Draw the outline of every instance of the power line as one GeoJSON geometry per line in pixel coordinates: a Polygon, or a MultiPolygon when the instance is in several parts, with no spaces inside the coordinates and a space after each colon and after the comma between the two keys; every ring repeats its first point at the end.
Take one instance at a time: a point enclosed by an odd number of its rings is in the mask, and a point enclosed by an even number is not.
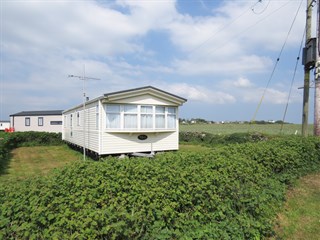
{"type": "Polygon", "coordinates": [[[266,10],[268,7],[270,3],[270,0],[268,2],[265,8],[263,9],[259,12],[255,12],[254,8],[257,4],[262,3],[262,0],[257,0],[259,1],[255,3],[251,10],[252,10],[252,12],[258,15],[262,14],[265,10],[266,12],[266,10]]]}
{"type": "Polygon", "coordinates": [[[283,51],[286,44],[288,40],[288,38],[290,34],[296,19],[301,7],[302,3],[303,0],[301,0],[300,3],[290,27],[280,51],[273,69],[269,78],[266,86],[263,92],[262,96],[254,114],[253,118],[252,118],[251,122],[254,122],[257,114],[259,110],[266,93],[266,92],[269,87],[269,85],[273,77],[283,51]]]}
{"type": "Polygon", "coordinates": [[[218,30],[211,34],[209,38],[208,38],[196,47],[191,50],[189,54],[191,54],[196,50],[200,48],[215,37],[217,36],[217,34],[224,30],[229,26],[235,22],[250,10],[253,6],[259,2],[259,1],[253,5],[246,10],[238,16],[218,29],[218,30]]]}
{"type": "Polygon", "coordinates": [[[283,127],[285,120],[288,108],[289,102],[290,100],[293,87],[293,85],[295,78],[300,57],[302,48],[303,47],[303,43],[305,36],[305,29],[303,35],[303,36],[301,40],[299,51],[296,61],[294,72],[291,82],[290,88],[286,105],[284,113],[280,130],[280,134],[282,133],[283,127]]]}
{"type": "MultiPolygon", "coordinates": [[[[218,46],[212,50],[205,53],[207,54],[204,55],[208,55],[211,54],[220,49],[231,43],[232,41],[238,38],[243,34],[245,33],[258,24],[262,22],[271,16],[284,7],[290,3],[292,1],[288,1],[282,5],[281,6],[270,13],[256,22],[245,29],[239,33],[233,36],[233,37],[228,38],[232,40],[227,41],[225,41],[225,43],[218,46]]],[[[198,56],[198,58],[196,59],[198,59],[202,56],[198,56]]],[[[227,24],[228,27],[231,24],[227,24]]],[[[209,41],[209,39],[205,41],[209,41]]],[[[198,49],[199,47],[195,48],[198,49]]],[[[219,30],[218,33],[220,32],[219,30]]],[[[205,43],[201,44],[202,45],[205,43]]],[[[203,54],[202,57],[204,56],[203,54]]],[[[212,39],[211,37],[210,39],[212,39]]]]}

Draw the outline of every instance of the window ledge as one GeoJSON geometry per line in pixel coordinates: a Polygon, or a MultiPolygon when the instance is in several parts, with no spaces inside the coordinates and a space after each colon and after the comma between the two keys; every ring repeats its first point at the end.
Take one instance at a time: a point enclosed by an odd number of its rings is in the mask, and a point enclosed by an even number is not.
{"type": "Polygon", "coordinates": [[[170,132],[174,132],[178,130],[176,129],[135,129],[105,129],[105,132],[110,133],[153,133],[170,132]]]}

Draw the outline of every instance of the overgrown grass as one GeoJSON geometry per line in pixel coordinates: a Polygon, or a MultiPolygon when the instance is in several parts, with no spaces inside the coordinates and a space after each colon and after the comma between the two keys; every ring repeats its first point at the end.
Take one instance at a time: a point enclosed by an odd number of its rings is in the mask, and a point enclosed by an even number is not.
{"type": "Polygon", "coordinates": [[[59,146],[45,146],[23,147],[17,148],[13,150],[10,155],[9,163],[5,170],[0,176],[0,181],[18,180],[25,179],[29,177],[45,175],[51,170],[55,168],[59,168],[82,158],[81,154],[70,149],[65,145],[61,145],[59,146]]]}
{"type": "Polygon", "coordinates": [[[311,240],[319,240],[320,238],[320,173],[316,174],[312,174],[302,178],[299,180],[297,185],[287,193],[287,201],[283,210],[279,215],[279,225],[277,228],[277,235],[279,239],[302,240],[306,239],[311,240]]]}
{"type": "Polygon", "coordinates": [[[41,132],[18,132],[10,133],[0,132],[0,182],[9,181],[16,179],[24,179],[24,178],[46,174],[51,169],[62,166],[69,162],[80,158],[80,154],[68,148],[61,139],[61,134],[41,132]]]}

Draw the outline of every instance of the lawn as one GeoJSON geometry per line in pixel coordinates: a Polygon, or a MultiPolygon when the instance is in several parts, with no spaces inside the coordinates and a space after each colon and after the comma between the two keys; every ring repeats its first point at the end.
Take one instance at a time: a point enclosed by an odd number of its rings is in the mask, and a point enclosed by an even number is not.
{"type": "Polygon", "coordinates": [[[64,166],[69,163],[75,161],[82,159],[82,155],[81,154],[70,149],[65,145],[59,146],[44,146],[26,147],[22,147],[14,149],[11,153],[11,157],[5,169],[4,174],[0,175],[0,181],[10,180],[17,179],[23,179],[34,176],[45,175],[52,169],[57,168],[64,166]]]}
{"type": "MultiPolygon", "coordinates": [[[[256,132],[260,132],[260,133],[276,135],[281,134],[290,135],[297,134],[301,135],[301,124],[284,124],[281,132],[281,124],[180,124],[180,131],[202,132],[206,132],[214,134],[230,134],[235,133],[256,132]]],[[[309,125],[309,135],[313,135],[313,125],[309,125]]]]}
{"type": "Polygon", "coordinates": [[[311,240],[316,240],[320,239],[320,193],[320,173],[317,174],[309,175],[300,179],[296,187],[288,191],[287,196],[287,201],[283,210],[279,215],[279,225],[277,228],[277,234],[281,239],[302,240],[306,239],[311,240]]]}

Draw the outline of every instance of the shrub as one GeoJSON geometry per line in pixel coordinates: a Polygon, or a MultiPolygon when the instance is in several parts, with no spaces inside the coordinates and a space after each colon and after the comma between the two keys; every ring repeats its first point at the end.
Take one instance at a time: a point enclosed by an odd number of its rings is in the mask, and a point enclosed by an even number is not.
{"type": "Polygon", "coordinates": [[[59,145],[63,144],[61,133],[38,132],[29,131],[31,132],[20,132],[8,133],[8,137],[7,141],[10,149],[23,146],[31,146],[52,145],[59,145]]]}
{"type": "Polygon", "coordinates": [[[179,134],[179,138],[180,142],[195,143],[211,146],[216,145],[222,145],[240,143],[252,142],[265,141],[271,138],[264,134],[258,133],[236,133],[225,135],[220,135],[203,132],[180,132],[179,134]]]}
{"type": "Polygon", "coordinates": [[[139,158],[123,159],[108,158],[101,162],[80,162],[56,171],[47,177],[30,180],[8,185],[0,185],[0,238],[9,239],[45,239],[49,238],[66,239],[233,239],[260,239],[271,235],[276,214],[284,200],[285,186],[299,176],[308,172],[320,169],[319,160],[319,138],[282,138],[263,142],[236,144],[217,148],[210,152],[198,154],[188,153],[166,153],[158,156],[154,159],[139,158]]]}

